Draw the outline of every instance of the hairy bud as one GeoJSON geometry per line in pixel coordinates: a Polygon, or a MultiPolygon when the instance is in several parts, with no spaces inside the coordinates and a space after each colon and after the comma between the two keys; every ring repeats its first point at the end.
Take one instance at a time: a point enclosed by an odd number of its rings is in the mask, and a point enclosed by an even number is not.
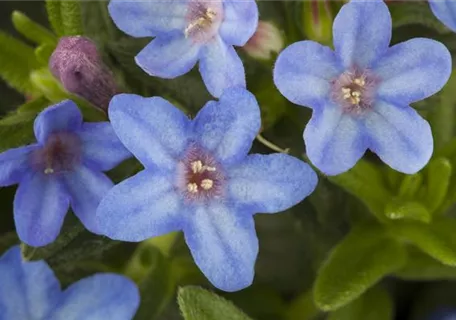
{"type": "Polygon", "coordinates": [[[103,62],[99,54],[96,46],[90,39],[80,36],[62,37],[57,46],[50,59],[49,66],[52,73],[63,85],[67,91],[82,97],[92,103],[93,105],[106,111],[111,99],[118,91],[117,85],[113,75],[103,62]]]}

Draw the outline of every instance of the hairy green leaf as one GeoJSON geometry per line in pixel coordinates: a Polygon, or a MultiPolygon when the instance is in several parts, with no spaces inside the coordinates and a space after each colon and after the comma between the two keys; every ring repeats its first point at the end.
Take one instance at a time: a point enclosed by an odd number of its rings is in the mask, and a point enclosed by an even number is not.
{"type": "Polygon", "coordinates": [[[60,6],[62,22],[64,33],[63,35],[68,36],[82,35],[83,33],[82,21],[81,12],[81,1],[74,1],[64,0],[60,2],[60,6]]]}
{"type": "Polygon", "coordinates": [[[57,0],[46,0],[46,9],[48,18],[51,25],[55,33],[59,36],[60,36],[64,35],[64,31],[60,4],[61,6],[61,1],[57,0]]]}
{"type": "Polygon", "coordinates": [[[393,320],[393,302],[388,292],[384,289],[378,286],[369,290],[363,295],[349,304],[329,314],[327,320],[393,320]]]}
{"type": "Polygon", "coordinates": [[[378,225],[373,225],[363,224],[355,227],[331,252],[328,258],[319,271],[314,287],[314,298],[317,305],[320,309],[327,311],[335,310],[343,306],[357,298],[364,292],[385,276],[401,268],[405,262],[406,254],[404,247],[396,241],[389,238],[384,229],[378,225]]]}
{"type": "Polygon", "coordinates": [[[0,77],[10,86],[20,92],[26,94],[32,94],[37,92],[30,79],[30,75],[33,70],[39,67],[39,63],[35,57],[33,48],[7,34],[0,31],[0,62],[0,77]]]}
{"type": "Polygon", "coordinates": [[[342,174],[335,176],[328,176],[329,180],[360,199],[370,210],[370,211],[380,219],[384,218],[384,208],[386,203],[392,198],[392,194],[387,188],[384,178],[380,169],[370,162],[361,159],[352,169],[342,174]]]}
{"type": "Polygon", "coordinates": [[[413,220],[428,223],[431,221],[431,213],[423,205],[418,202],[406,201],[400,199],[396,199],[390,202],[389,202],[385,209],[385,215],[389,218],[393,220],[413,220]]]}
{"type": "Polygon", "coordinates": [[[249,317],[227,300],[213,293],[198,287],[189,286],[178,289],[178,301],[180,308],[185,320],[219,320],[222,315],[224,320],[249,320],[249,317]]]}
{"type": "Polygon", "coordinates": [[[438,261],[414,247],[408,247],[408,256],[406,265],[395,273],[395,276],[408,281],[425,281],[448,280],[456,280],[456,267],[447,266],[438,261]]]}
{"type": "Polygon", "coordinates": [[[21,33],[25,37],[35,43],[40,45],[45,44],[55,45],[57,43],[57,39],[55,35],[51,33],[48,29],[30,19],[23,13],[15,10],[12,14],[12,21],[17,31],[21,33]]]}
{"type": "Polygon", "coordinates": [[[456,234],[454,231],[456,227],[456,221],[447,218],[429,224],[425,224],[417,222],[399,222],[391,223],[388,227],[391,235],[401,240],[411,243],[427,254],[443,263],[444,264],[452,266],[456,266],[456,234]]]}
{"type": "Polygon", "coordinates": [[[438,209],[444,200],[447,194],[452,172],[452,166],[449,160],[445,158],[437,158],[431,160],[427,167],[427,190],[426,197],[424,200],[426,205],[430,212],[433,212],[438,209]]]}

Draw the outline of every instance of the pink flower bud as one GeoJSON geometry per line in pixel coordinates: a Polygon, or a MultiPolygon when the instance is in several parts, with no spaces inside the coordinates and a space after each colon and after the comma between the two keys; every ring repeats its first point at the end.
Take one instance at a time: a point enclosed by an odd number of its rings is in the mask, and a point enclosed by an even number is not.
{"type": "Polygon", "coordinates": [[[269,22],[259,21],[257,30],[253,36],[249,40],[243,48],[249,55],[257,59],[263,59],[267,60],[271,59],[271,54],[274,52],[279,53],[282,49],[284,44],[282,36],[280,32],[276,26],[269,22]]]}
{"type": "Polygon", "coordinates": [[[118,93],[118,88],[113,75],[103,62],[99,54],[96,46],[90,39],[80,36],[72,36],[61,38],[49,61],[49,67],[52,73],[62,84],[67,91],[82,97],[97,107],[106,111],[112,96],[118,93]]]}

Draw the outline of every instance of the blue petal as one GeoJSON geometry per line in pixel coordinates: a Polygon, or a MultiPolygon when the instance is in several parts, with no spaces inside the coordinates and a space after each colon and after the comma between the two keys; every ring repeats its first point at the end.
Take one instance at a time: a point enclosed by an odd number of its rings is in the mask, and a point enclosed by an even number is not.
{"type": "Polygon", "coordinates": [[[432,11],[437,18],[450,29],[456,33],[456,2],[453,0],[428,0],[432,11]]]}
{"type": "Polygon", "coordinates": [[[317,184],[317,175],[308,164],[288,155],[282,154],[274,154],[270,155],[250,155],[243,163],[236,167],[230,169],[228,185],[230,197],[236,202],[246,206],[255,213],[259,212],[266,213],[273,213],[285,210],[297,204],[310,194],[315,188],[317,184]]]}
{"type": "Polygon", "coordinates": [[[160,97],[144,98],[140,96],[131,94],[121,94],[113,97],[110,104],[109,111],[110,120],[116,134],[129,151],[135,155],[144,166],[157,166],[163,169],[174,170],[178,159],[186,149],[191,123],[186,115],[167,101],[160,97]]]}
{"type": "Polygon", "coordinates": [[[194,128],[196,137],[202,147],[209,151],[221,162],[228,165],[239,161],[244,158],[251,148],[253,140],[260,130],[261,123],[259,107],[255,98],[251,93],[244,89],[240,88],[234,88],[225,91],[218,103],[213,101],[206,104],[203,109],[199,112],[194,121],[194,128]]]}
{"type": "Polygon", "coordinates": [[[239,212],[235,209],[221,204],[213,204],[206,207],[198,207],[195,211],[190,214],[191,220],[184,230],[185,239],[190,249],[196,264],[214,286],[222,290],[230,292],[240,290],[247,287],[252,283],[254,276],[254,268],[255,262],[258,252],[258,240],[255,232],[254,221],[252,216],[243,212],[239,212]]]}
{"type": "Polygon", "coordinates": [[[100,203],[96,216],[98,228],[100,233],[117,240],[138,242],[148,238],[161,235],[181,229],[181,220],[185,218],[186,210],[181,204],[181,197],[176,191],[173,182],[173,177],[146,169],[132,177],[125,180],[113,188],[100,203]]]}
{"type": "Polygon", "coordinates": [[[115,167],[124,160],[131,157],[131,153],[125,148],[116,135],[110,123],[108,122],[101,122],[97,123],[84,123],[81,129],[78,133],[82,143],[82,155],[84,163],[95,169],[102,171],[106,171],[115,167]]]}
{"type": "Polygon", "coordinates": [[[136,63],[146,72],[150,75],[168,79],[171,79],[189,72],[193,68],[197,61],[200,53],[201,45],[194,42],[191,38],[187,38],[181,33],[174,33],[171,35],[158,37],[146,46],[135,58],[136,63]]]}
{"type": "Polygon", "coordinates": [[[222,38],[226,43],[230,45],[243,46],[252,37],[256,30],[258,25],[258,8],[255,0],[246,0],[242,1],[232,0],[223,0],[224,12],[224,19],[220,27],[219,31],[222,38]]]}
{"type": "Polygon", "coordinates": [[[281,52],[275,65],[274,72],[274,81],[276,86],[283,95],[292,102],[299,105],[315,108],[325,103],[328,98],[330,89],[330,81],[339,75],[343,70],[334,52],[329,48],[311,41],[301,41],[291,45],[281,52]]]}
{"type": "Polygon", "coordinates": [[[37,147],[35,144],[30,146],[22,147],[8,150],[0,154],[0,186],[2,187],[11,185],[19,183],[26,171],[30,168],[29,161],[29,156],[32,151],[37,147]]]}
{"type": "Polygon", "coordinates": [[[103,173],[95,171],[83,166],[79,166],[72,171],[65,173],[62,179],[69,193],[71,206],[74,212],[88,230],[97,234],[96,218],[95,217],[97,208],[102,198],[112,189],[114,185],[110,179],[103,173]]]}
{"type": "Polygon", "coordinates": [[[367,143],[366,138],[362,134],[360,125],[355,118],[348,114],[343,113],[342,108],[329,102],[323,109],[314,111],[311,120],[307,125],[304,132],[304,137],[307,155],[310,160],[319,170],[328,175],[336,175],[346,171],[353,167],[356,163],[363,155],[367,148],[367,143]]]}
{"type": "Polygon", "coordinates": [[[343,6],[333,22],[333,34],[335,51],[340,57],[345,67],[348,68],[355,65],[361,68],[367,67],[380,56],[384,54],[388,47],[391,39],[392,22],[390,14],[386,5],[383,1],[379,0],[367,1],[353,1],[343,6]]]}
{"type": "Polygon", "coordinates": [[[25,175],[18,188],[14,200],[14,216],[17,232],[20,239],[24,242],[32,246],[44,246],[54,241],[58,235],[69,206],[69,198],[61,184],[54,176],[41,173],[30,173],[25,175]]]}
{"type": "Polygon", "coordinates": [[[26,262],[22,261],[21,252],[19,246],[15,246],[6,252],[0,259],[0,320],[45,319],[45,317],[59,299],[60,291],[60,286],[57,279],[50,268],[44,261],[26,262]]]}
{"type": "Polygon", "coordinates": [[[135,284],[127,278],[121,275],[104,273],[106,274],[97,274],[81,280],[75,283],[63,292],[63,297],[61,302],[47,319],[52,320],[103,320],[107,319],[112,320],[123,320],[132,319],[139,305],[140,299],[139,293],[135,284]]]}
{"type": "Polygon", "coordinates": [[[81,127],[83,119],[81,114],[76,104],[70,100],[66,100],[53,106],[47,108],[38,115],[34,123],[34,130],[37,141],[44,144],[50,134],[61,131],[76,131],[81,127]]]}
{"type": "Polygon", "coordinates": [[[416,38],[396,45],[389,49],[385,56],[381,58],[374,67],[375,74],[380,77],[382,81],[377,92],[381,99],[385,100],[397,105],[401,104],[405,106],[413,102],[421,100],[434,94],[440,90],[446,83],[450,76],[452,68],[452,61],[451,56],[447,48],[439,42],[430,39],[416,38]]]}
{"type": "Polygon", "coordinates": [[[424,167],[430,159],[433,149],[433,141],[431,129],[428,123],[411,107],[398,107],[382,101],[378,101],[374,109],[367,116],[365,120],[366,129],[371,141],[370,149],[374,152],[386,163],[394,169],[404,173],[411,174],[415,173],[424,167]]]}
{"type": "Polygon", "coordinates": [[[220,37],[216,37],[202,49],[200,57],[199,69],[205,84],[209,92],[215,97],[220,97],[225,89],[233,87],[246,87],[245,71],[241,60],[232,46],[226,44],[220,37]]]}
{"type": "Polygon", "coordinates": [[[187,4],[188,0],[153,0],[149,1],[141,0],[137,1],[115,0],[111,0],[108,7],[110,15],[117,27],[128,34],[135,37],[141,37],[156,36],[176,30],[184,30],[186,24],[187,4]]]}

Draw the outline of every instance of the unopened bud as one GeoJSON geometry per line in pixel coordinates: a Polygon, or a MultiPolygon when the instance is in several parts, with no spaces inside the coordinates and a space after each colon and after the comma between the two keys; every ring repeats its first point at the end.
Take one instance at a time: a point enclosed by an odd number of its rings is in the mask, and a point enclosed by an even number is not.
{"type": "Polygon", "coordinates": [[[103,62],[99,54],[96,46],[90,39],[80,36],[71,36],[61,38],[49,61],[49,67],[52,73],[62,84],[67,91],[82,97],[97,107],[106,111],[110,101],[113,96],[118,93],[118,88],[113,75],[103,62]]]}
{"type": "Polygon", "coordinates": [[[303,13],[304,31],[310,40],[312,40],[326,44],[330,44],[331,42],[332,33],[331,26],[332,28],[333,18],[331,8],[327,0],[313,0],[309,1],[305,1],[303,4],[303,13]]]}
{"type": "Polygon", "coordinates": [[[270,60],[273,52],[277,53],[281,51],[284,45],[282,36],[280,32],[276,26],[269,22],[259,21],[257,30],[256,31],[243,48],[249,55],[255,58],[259,59],[270,60]]]}

